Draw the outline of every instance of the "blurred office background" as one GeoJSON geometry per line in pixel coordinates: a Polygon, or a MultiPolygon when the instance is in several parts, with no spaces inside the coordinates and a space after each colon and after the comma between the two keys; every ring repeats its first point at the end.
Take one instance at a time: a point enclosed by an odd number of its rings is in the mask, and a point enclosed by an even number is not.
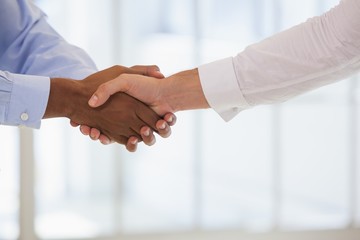
{"type": "MultiPolygon", "coordinates": [[[[120,145],[104,146],[83,136],[64,119],[43,121],[41,131],[1,126],[0,131],[0,240],[24,239],[29,240],[42,239],[242,239],[359,239],[360,213],[360,184],[359,127],[358,78],[355,77],[312,92],[280,105],[259,107],[243,112],[227,124],[212,110],[177,113],[178,122],[170,139],[158,139],[154,148],[141,145],[136,153],[129,153],[120,145]]],[[[324,12],[337,4],[339,0],[104,0],[36,0],[37,5],[45,11],[52,26],[70,42],[85,49],[101,69],[117,64],[128,66],[139,64],[157,64],[166,75],[239,53],[248,45],[324,12]]]]}

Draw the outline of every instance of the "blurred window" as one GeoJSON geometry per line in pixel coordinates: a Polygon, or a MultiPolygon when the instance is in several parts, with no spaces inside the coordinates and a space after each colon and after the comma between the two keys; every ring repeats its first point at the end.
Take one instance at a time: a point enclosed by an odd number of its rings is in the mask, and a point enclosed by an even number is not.
{"type": "MultiPolygon", "coordinates": [[[[63,120],[44,120],[41,131],[35,131],[34,141],[36,166],[35,171],[36,181],[35,232],[41,239],[93,238],[126,234],[237,229],[256,232],[267,232],[275,229],[288,231],[301,230],[343,229],[358,226],[359,212],[357,177],[359,162],[357,140],[360,133],[358,128],[357,79],[355,77],[307,94],[280,105],[259,107],[241,113],[229,123],[225,123],[212,110],[178,113],[178,122],[170,139],[158,139],[154,147],[140,146],[137,153],[127,153],[124,147],[119,145],[105,146],[92,142],[63,120]]],[[[288,0],[146,0],[105,0],[101,1],[91,0],[36,0],[37,4],[47,13],[49,21],[68,41],[85,49],[101,69],[117,64],[129,66],[140,64],[157,64],[166,75],[221,58],[235,55],[248,45],[324,12],[339,1],[307,0],[296,2],[288,0]]],[[[18,145],[17,130],[1,127],[0,132],[8,138],[2,140],[1,148],[6,150],[0,161],[0,238],[15,239],[18,234],[18,186],[17,173],[18,145]]]]}

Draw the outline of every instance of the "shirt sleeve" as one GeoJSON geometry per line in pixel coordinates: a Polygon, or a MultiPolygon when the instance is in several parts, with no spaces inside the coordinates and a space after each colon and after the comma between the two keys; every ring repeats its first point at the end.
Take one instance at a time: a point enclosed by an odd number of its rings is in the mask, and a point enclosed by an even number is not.
{"type": "Polygon", "coordinates": [[[3,0],[0,7],[0,109],[0,119],[1,124],[12,125],[25,125],[30,127],[39,128],[41,120],[45,112],[47,104],[50,88],[50,77],[59,77],[77,79],[82,79],[91,74],[97,71],[95,64],[87,54],[81,49],[68,43],[47,23],[45,14],[30,1],[26,0],[3,0]]]}
{"type": "Polygon", "coordinates": [[[14,74],[7,72],[0,71],[0,84],[1,88],[0,101],[0,124],[18,126],[25,126],[33,128],[40,128],[40,122],[45,112],[50,86],[50,80],[48,77],[25,75],[14,74]]]}
{"type": "Polygon", "coordinates": [[[257,105],[279,103],[311,90],[333,83],[357,73],[360,69],[360,2],[356,0],[342,0],[338,5],[323,15],[310,19],[306,22],[289,29],[248,47],[235,57],[200,66],[199,71],[200,79],[204,93],[211,107],[220,114],[223,119],[227,121],[233,118],[240,111],[257,105]]]}

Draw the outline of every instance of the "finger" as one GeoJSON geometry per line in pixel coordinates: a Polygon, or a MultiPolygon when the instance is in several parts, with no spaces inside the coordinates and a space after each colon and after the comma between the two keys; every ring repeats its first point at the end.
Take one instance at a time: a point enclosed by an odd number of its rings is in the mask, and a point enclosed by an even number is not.
{"type": "Polygon", "coordinates": [[[130,68],[139,72],[139,74],[142,74],[146,76],[153,77],[161,79],[164,78],[164,75],[160,72],[160,68],[156,65],[145,66],[141,65],[137,65],[130,68]]]}
{"type": "Polygon", "coordinates": [[[177,118],[175,114],[171,113],[167,113],[163,118],[169,125],[170,126],[174,126],[176,124],[177,118]]]}
{"type": "MultiPolygon", "coordinates": [[[[110,139],[117,143],[122,145],[126,145],[128,143],[129,139],[130,138],[122,135],[116,135],[118,136],[114,136],[114,137],[110,139]]],[[[110,136],[109,134],[108,136],[110,136]]]]}
{"type": "Polygon", "coordinates": [[[143,142],[147,145],[150,146],[154,145],[156,141],[156,139],[154,135],[152,130],[147,126],[143,126],[145,127],[142,127],[140,131],[143,142]]]}
{"type": "Polygon", "coordinates": [[[108,145],[112,143],[113,143],[115,142],[109,139],[111,138],[109,138],[105,135],[104,134],[100,134],[99,139],[100,142],[104,145],[108,145]]]}
{"type": "Polygon", "coordinates": [[[88,103],[91,107],[96,107],[100,106],[106,102],[109,98],[109,97],[117,92],[125,92],[128,90],[127,81],[125,80],[119,80],[116,78],[112,80],[100,85],[90,99],[88,103]]]}
{"type": "Polygon", "coordinates": [[[90,127],[89,127],[85,125],[81,125],[80,128],[80,130],[82,134],[87,136],[90,135],[90,127]]]}
{"type": "Polygon", "coordinates": [[[161,72],[157,71],[151,71],[153,72],[149,72],[147,76],[156,78],[161,79],[165,78],[165,77],[161,72]]]}
{"type": "Polygon", "coordinates": [[[130,127],[130,128],[132,132],[133,133],[131,133],[129,138],[132,136],[138,139],[138,142],[141,142],[142,140],[141,134],[140,132],[141,128],[143,125],[139,126],[138,126],[135,128],[130,127]]]}
{"type": "Polygon", "coordinates": [[[137,101],[137,104],[135,108],[134,106],[136,116],[139,120],[140,118],[144,124],[142,124],[139,128],[135,128],[135,129],[139,129],[140,132],[141,127],[146,126],[150,127],[153,130],[157,132],[157,130],[156,125],[157,121],[161,120],[161,117],[148,106],[143,103],[139,101],[137,101]]]}
{"type": "Polygon", "coordinates": [[[90,138],[93,140],[98,140],[100,136],[100,134],[101,134],[99,130],[95,128],[91,128],[90,131],[90,138]]]}
{"type": "Polygon", "coordinates": [[[171,129],[167,122],[165,120],[161,119],[162,120],[157,121],[156,126],[158,134],[162,137],[165,138],[169,137],[171,134],[171,129]]]}
{"type": "Polygon", "coordinates": [[[129,138],[126,145],[126,149],[130,152],[135,152],[137,150],[138,138],[133,136],[129,138]]]}
{"type": "Polygon", "coordinates": [[[78,127],[79,125],[79,124],[71,120],[70,121],[70,125],[73,127],[78,127]]]}

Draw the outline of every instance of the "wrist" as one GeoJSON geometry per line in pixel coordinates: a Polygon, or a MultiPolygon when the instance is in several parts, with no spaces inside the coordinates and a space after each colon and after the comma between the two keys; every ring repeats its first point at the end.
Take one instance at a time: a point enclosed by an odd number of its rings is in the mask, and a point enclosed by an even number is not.
{"type": "Polygon", "coordinates": [[[174,111],[174,112],[186,110],[201,109],[205,109],[210,107],[206,99],[201,86],[199,75],[197,69],[193,69],[191,70],[184,71],[173,75],[168,78],[167,81],[164,81],[165,86],[164,89],[163,98],[174,111]]]}
{"type": "Polygon", "coordinates": [[[52,78],[50,82],[50,92],[47,106],[44,117],[45,118],[66,117],[72,119],[72,118],[76,112],[77,103],[81,97],[82,93],[81,89],[81,85],[76,80],[61,78],[52,78]]]}

